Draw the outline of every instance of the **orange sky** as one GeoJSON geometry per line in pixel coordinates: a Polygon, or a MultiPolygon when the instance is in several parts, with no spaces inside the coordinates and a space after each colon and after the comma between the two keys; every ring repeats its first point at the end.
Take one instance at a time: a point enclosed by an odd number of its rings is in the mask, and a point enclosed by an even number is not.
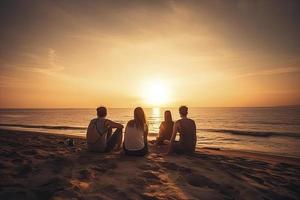
{"type": "Polygon", "coordinates": [[[33,4],[22,2],[7,3],[10,1],[1,4],[1,27],[0,76],[0,107],[61,108],[94,107],[100,105],[112,107],[157,106],[177,106],[183,104],[191,106],[270,106],[300,104],[300,43],[298,37],[300,33],[299,27],[300,15],[297,11],[300,4],[296,1],[284,1],[276,3],[265,1],[236,1],[232,2],[216,1],[136,1],[92,2],[78,1],[69,5],[64,1],[37,1],[33,4]],[[154,95],[158,102],[147,102],[148,94],[154,95]],[[153,88],[163,87],[163,91],[153,92],[153,88]]]}

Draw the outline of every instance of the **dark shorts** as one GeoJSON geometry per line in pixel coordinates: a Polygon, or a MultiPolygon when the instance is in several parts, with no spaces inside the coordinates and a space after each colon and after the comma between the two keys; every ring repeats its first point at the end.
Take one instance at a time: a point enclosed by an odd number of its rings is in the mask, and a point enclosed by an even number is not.
{"type": "Polygon", "coordinates": [[[165,145],[164,142],[164,140],[169,140],[166,138],[162,137],[158,137],[156,140],[156,144],[159,145],[165,145]]]}
{"type": "Polygon", "coordinates": [[[148,145],[146,141],[144,147],[144,148],[140,150],[134,150],[136,151],[131,150],[128,150],[126,149],[124,144],[123,143],[123,147],[125,154],[125,155],[136,156],[143,156],[147,154],[148,152],[148,145]]]}
{"type": "Polygon", "coordinates": [[[116,129],[115,131],[108,140],[107,142],[107,146],[106,147],[105,152],[110,152],[115,148],[118,143],[120,143],[120,140],[122,140],[122,129],[116,129]]]}
{"type": "Polygon", "coordinates": [[[174,153],[181,154],[193,154],[194,152],[194,150],[190,150],[183,147],[179,141],[175,141],[173,144],[172,149],[174,153]]]}

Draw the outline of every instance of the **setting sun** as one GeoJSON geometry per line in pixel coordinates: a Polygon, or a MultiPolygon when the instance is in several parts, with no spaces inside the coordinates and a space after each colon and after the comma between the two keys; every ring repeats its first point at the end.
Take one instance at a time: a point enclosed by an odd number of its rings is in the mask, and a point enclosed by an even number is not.
{"type": "Polygon", "coordinates": [[[147,84],[143,90],[143,97],[144,101],[147,105],[156,106],[160,106],[169,103],[170,99],[170,90],[165,83],[157,81],[153,81],[153,82],[147,84]]]}

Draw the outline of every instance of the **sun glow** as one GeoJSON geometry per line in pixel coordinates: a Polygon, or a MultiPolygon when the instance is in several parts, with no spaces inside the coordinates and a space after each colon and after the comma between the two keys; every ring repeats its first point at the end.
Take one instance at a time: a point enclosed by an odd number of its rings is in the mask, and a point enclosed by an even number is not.
{"type": "Polygon", "coordinates": [[[161,106],[166,104],[170,102],[170,91],[166,84],[158,81],[153,81],[155,82],[148,83],[143,90],[143,97],[144,101],[147,105],[156,106],[161,106]]]}

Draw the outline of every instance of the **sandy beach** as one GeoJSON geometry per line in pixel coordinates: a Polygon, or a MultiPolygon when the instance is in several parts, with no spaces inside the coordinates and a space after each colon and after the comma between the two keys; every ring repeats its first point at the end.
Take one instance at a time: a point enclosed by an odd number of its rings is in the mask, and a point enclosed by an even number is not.
{"type": "Polygon", "coordinates": [[[150,154],[145,157],[128,157],[119,152],[108,154],[93,153],[87,152],[84,138],[74,137],[75,147],[67,146],[64,141],[70,136],[7,130],[0,130],[0,199],[21,199],[25,200],[44,199],[91,199],[95,200],[108,199],[210,199],[299,199],[300,193],[300,159],[260,154],[225,150],[197,149],[197,153],[193,156],[164,155],[165,147],[159,148],[150,144],[150,154]]]}

